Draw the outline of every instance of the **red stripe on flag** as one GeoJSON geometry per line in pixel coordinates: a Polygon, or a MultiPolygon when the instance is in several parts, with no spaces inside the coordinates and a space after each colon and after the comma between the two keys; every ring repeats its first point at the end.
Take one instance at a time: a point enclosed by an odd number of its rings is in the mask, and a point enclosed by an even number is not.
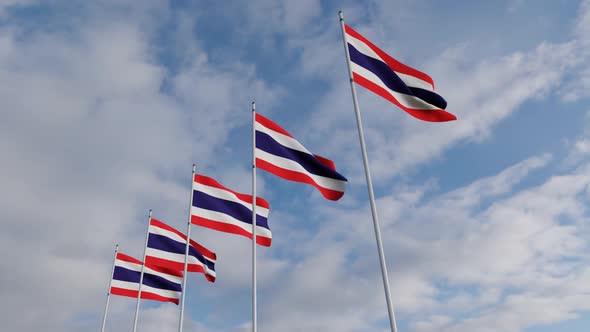
{"type": "MultiPolygon", "coordinates": [[[[234,194],[241,200],[247,203],[252,203],[252,196],[244,194],[238,193],[225,187],[212,178],[205,176],[196,174],[194,178],[194,182],[224,190],[230,192],[234,194]]],[[[257,197],[256,200],[256,205],[264,208],[269,209],[270,207],[269,203],[263,198],[257,197]]]]}
{"type": "Polygon", "coordinates": [[[146,267],[156,271],[159,272],[170,275],[178,277],[183,277],[183,270],[171,269],[164,267],[155,265],[155,266],[149,265],[151,264],[146,264],[146,267]]]}
{"type": "Polygon", "coordinates": [[[210,251],[206,248],[202,246],[196,242],[192,240],[190,240],[190,244],[194,247],[205,257],[210,259],[211,260],[216,261],[217,259],[216,254],[210,251]]]}
{"type": "MultiPolygon", "coordinates": [[[[143,299],[153,300],[163,302],[170,302],[174,303],[178,305],[178,299],[176,299],[165,297],[155,294],[148,292],[142,290],[141,297],[143,299]]],[[[131,290],[115,287],[111,287],[110,293],[114,295],[123,296],[133,298],[137,298],[139,292],[135,290],[131,290]]]]}
{"type": "Polygon", "coordinates": [[[186,235],[170,226],[156,219],[152,218],[150,222],[150,225],[166,230],[167,230],[176,234],[186,240],[186,235]]]}
{"type": "Polygon", "coordinates": [[[155,294],[148,292],[146,292],[142,291],[141,296],[142,299],[153,300],[163,302],[171,302],[176,304],[177,305],[179,304],[179,300],[177,299],[169,298],[165,297],[155,294]]]}
{"type": "MultiPolygon", "coordinates": [[[[243,236],[252,239],[252,233],[245,230],[238,226],[216,221],[192,215],[191,218],[191,223],[197,225],[219,231],[234,234],[243,236]]],[[[257,234],[256,239],[256,243],[263,246],[270,247],[272,239],[257,234]]]]}
{"type": "Polygon", "coordinates": [[[114,295],[124,296],[126,297],[137,298],[138,292],[137,290],[131,290],[115,287],[111,287],[111,289],[110,293],[114,295]]]}
{"type": "Polygon", "coordinates": [[[336,171],[335,164],[332,160],[328,159],[318,155],[313,154],[314,157],[323,164],[328,167],[334,171],[336,171]]]}
{"type": "Polygon", "coordinates": [[[337,191],[322,187],[315,182],[311,177],[303,173],[297,172],[290,170],[285,169],[274,165],[261,159],[256,158],[256,166],[259,168],[269,172],[284,179],[285,179],[297,182],[306,183],[312,185],[318,189],[325,198],[335,201],[341,198],[344,194],[344,192],[337,191]]]}
{"type": "Polygon", "coordinates": [[[274,122],[267,118],[257,113],[256,114],[256,122],[257,122],[266,127],[272,130],[280,133],[289,137],[293,138],[287,131],[274,122]]]}
{"type": "Polygon", "coordinates": [[[142,265],[142,262],[132,257],[122,253],[117,253],[117,255],[116,259],[119,260],[123,261],[137,264],[142,265]]]}
{"type": "Polygon", "coordinates": [[[150,256],[146,256],[146,264],[152,266],[160,266],[166,268],[181,271],[185,270],[184,269],[184,263],[182,262],[177,262],[159,258],[158,257],[150,256]]]}
{"type": "Polygon", "coordinates": [[[457,120],[456,116],[441,109],[428,110],[408,108],[402,105],[386,90],[356,73],[353,73],[353,77],[355,82],[369,90],[393,103],[414,117],[423,121],[436,122],[443,122],[457,120]]]}
{"type": "Polygon", "coordinates": [[[349,26],[345,24],[345,29],[346,33],[368,45],[374,52],[382,58],[391,69],[399,73],[401,73],[416,77],[431,84],[434,90],[434,82],[432,78],[428,75],[420,71],[406,65],[398,61],[383,51],[368,40],[349,26]]]}

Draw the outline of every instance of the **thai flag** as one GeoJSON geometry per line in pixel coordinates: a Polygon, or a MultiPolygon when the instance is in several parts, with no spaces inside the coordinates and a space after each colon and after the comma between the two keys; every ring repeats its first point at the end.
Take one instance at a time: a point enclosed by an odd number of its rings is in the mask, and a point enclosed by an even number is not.
{"type": "Polygon", "coordinates": [[[285,130],[275,123],[257,113],[255,120],[256,160],[256,166],[282,178],[288,180],[310,184],[316,187],[324,197],[330,200],[338,200],[343,196],[347,182],[347,179],[337,172],[333,161],[313,154],[306,149],[303,145],[296,140],[285,130]]]}
{"type": "Polygon", "coordinates": [[[352,73],[355,82],[393,103],[411,115],[421,120],[433,122],[440,122],[456,120],[456,116],[445,111],[447,103],[441,96],[434,92],[434,82],[431,77],[424,73],[401,63],[387,54],[350,27],[345,24],[345,38],[350,56],[352,73]]]}
{"type": "MultiPolygon", "coordinates": [[[[244,236],[252,239],[252,196],[235,192],[223,186],[212,178],[200,175],[195,175],[193,185],[193,200],[191,210],[191,222],[194,224],[223,232],[231,233],[244,236]]],[[[257,226],[256,233],[256,243],[263,246],[271,246],[272,235],[267,222],[270,207],[267,201],[257,196],[256,201],[256,222],[257,226]]]]}
{"type": "MultiPolygon", "coordinates": [[[[150,266],[146,265],[144,269],[143,282],[141,289],[141,298],[163,302],[172,302],[178,305],[181,292],[182,277],[183,273],[180,271],[150,266]]],[[[122,253],[117,253],[110,293],[116,295],[138,298],[139,286],[142,263],[138,260],[122,253]]]]}
{"type": "MultiPolygon", "coordinates": [[[[145,261],[147,265],[167,268],[183,272],[185,259],[186,242],[187,236],[168,225],[158,220],[152,218],[150,222],[147,248],[145,261]]],[[[214,282],[216,277],[214,266],[216,259],[216,254],[192,240],[190,240],[187,271],[204,273],[208,281],[214,282]]]]}

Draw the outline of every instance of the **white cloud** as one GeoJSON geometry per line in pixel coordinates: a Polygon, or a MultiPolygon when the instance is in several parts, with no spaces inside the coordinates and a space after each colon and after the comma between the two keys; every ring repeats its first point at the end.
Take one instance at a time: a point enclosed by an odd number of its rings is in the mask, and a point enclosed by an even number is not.
{"type": "MultiPolygon", "coordinates": [[[[0,267],[2,272],[0,318],[6,329],[17,331],[63,331],[76,324],[79,315],[97,318],[101,311],[113,244],[118,240],[124,252],[139,258],[144,235],[147,209],[154,208],[156,216],[177,227],[184,224],[188,188],[179,179],[188,178],[190,165],[198,156],[202,166],[214,165],[213,154],[226,143],[230,129],[249,121],[248,105],[252,97],[257,95],[271,102],[277,89],[268,87],[243,65],[223,70],[213,68],[203,54],[177,76],[169,78],[166,68],[157,64],[151,44],[151,29],[145,29],[145,12],[131,10],[125,21],[107,6],[93,5],[88,20],[72,31],[32,29],[25,36],[14,25],[0,29],[0,72],[2,76],[0,138],[3,168],[0,206],[4,229],[0,237],[2,256],[0,267]],[[172,93],[161,92],[165,79],[171,79],[174,83],[172,93]],[[234,116],[237,105],[244,106],[243,117],[234,116]]],[[[98,319],[86,323],[95,326],[98,319]]],[[[174,318],[161,318],[167,322],[174,318]]]]}
{"type": "Polygon", "coordinates": [[[565,101],[574,102],[590,96],[588,92],[590,89],[590,79],[588,78],[590,74],[590,62],[587,57],[590,53],[590,44],[589,40],[590,36],[590,1],[585,0],[581,2],[574,30],[574,36],[576,41],[579,45],[576,55],[584,61],[578,70],[574,73],[572,78],[566,85],[561,88],[561,96],[565,101]]]}
{"type": "MultiPolygon", "coordinates": [[[[590,123],[587,123],[584,128],[584,132],[582,135],[572,142],[566,141],[566,145],[569,147],[569,151],[565,161],[568,166],[574,166],[587,159],[590,154],[590,123]]],[[[590,119],[587,116],[587,120],[590,119]]]]}
{"type": "MultiPolygon", "coordinates": [[[[440,196],[410,205],[398,204],[398,211],[382,208],[383,233],[394,302],[398,316],[410,321],[413,330],[419,331],[436,328],[442,331],[485,331],[489,330],[518,331],[531,326],[555,322],[572,317],[590,305],[584,280],[588,273],[584,267],[588,262],[588,229],[584,224],[587,217],[583,207],[587,199],[583,195],[590,184],[587,165],[570,173],[551,176],[539,185],[514,192],[514,186],[522,181],[531,170],[546,165],[548,156],[532,157],[496,175],[440,196]],[[552,315],[535,315],[542,306],[552,307],[552,315]],[[482,198],[494,198],[494,203],[481,207],[482,198]],[[564,306],[556,304],[566,298],[564,306]]],[[[277,284],[269,315],[264,316],[273,328],[288,326],[305,316],[308,329],[319,329],[328,326],[325,320],[333,319],[338,329],[346,331],[360,331],[384,318],[386,314],[368,210],[366,206],[361,209],[329,210],[322,218],[324,225],[319,233],[306,243],[305,258],[289,273],[290,277],[277,284]],[[336,323],[344,317],[344,324],[336,323]]],[[[388,200],[394,205],[402,194],[380,199],[379,206],[383,207],[388,200]]],[[[298,331],[295,327],[285,331],[298,331]]]]}
{"type": "MultiPolygon", "coordinates": [[[[220,68],[211,64],[210,55],[192,38],[195,20],[171,11],[166,2],[153,1],[150,12],[139,6],[127,17],[109,6],[96,5],[81,26],[74,31],[35,30],[24,36],[16,25],[0,28],[0,76],[4,83],[0,92],[0,149],[2,156],[0,215],[5,227],[0,235],[0,295],[0,319],[10,331],[42,331],[88,330],[98,326],[114,242],[118,239],[124,251],[139,257],[144,234],[146,208],[153,207],[158,217],[181,229],[186,220],[187,178],[191,163],[245,192],[249,187],[248,169],[231,158],[237,152],[229,129],[245,127],[250,120],[249,101],[263,99],[268,109],[288,91],[257,78],[256,67],[241,63],[220,68]],[[167,18],[180,18],[172,44],[181,67],[176,74],[158,63],[152,37],[161,22],[152,19],[154,11],[167,18]]],[[[438,126],[416,122],[370,94],[360,93],[375,179],[384,184],[378,201],[396,313],[414,331],[514,331],[571,318],[590,307],[587,210],[590,166],[582,159],[560,174],[552,173],[552,157],[549,153],[531,157],[493,175],[441,194],[434,180],[387,189],[392,183],[383,181],[440,156],[454,145],[479,141],[493,135],[494,125],[509,118],[525,101],[545,96],[579,65],[580,36],[575,34],[571,41],[559,44],[541,43],[537,48],[475,63],[466,56],[473,44],[452,45],[440,58],[423,64],[462,121],[438,126]],[[534,171],[543,174],[535,186],[523,187],[523,180],[534,171]]],[[[336,23],[325,29],[319,24],[309,34],[299,28],[321,17],[317,1],[296,4],[261,2],[252,4],[259,16],[252,18],[250,29],[269,32],[280,24],[293,49],[302,48],[301,76],[326,80],[332,88],[309,119],[304,141],[320,154],[330,150],[347,174],[358,174],[343,201],[315,203],[290,195],[289,199],[307,204],[309,221],[277,209],[271,219],[275,240],[272,249],[259,249],[259,301],[261,330],[387,331],[383,324],[386,313],[368,205],[356,196],[361,181],[360,162],[341,46],[336,23]]],[[[203,316],[187,317],[187,326],[200,331],[247,331],[250,324],[226,320],[231,315],[247,321],[249,312],[250,243],[243,238],[200,229],[193,234],[198,241],[213,248],[221,259],[217,266],[218,280],[214,285],[204,283],[201,275],[191,276],[188,291],[191,308],[199,307],[200,300],[212,305],[203,316]]],[[[139,322],[143,330],[176,330],[177,307],[167,304],[155,308],[146,304],[139,322]]],[[[110,328],[123,331],[131,326],[133,299],[113,298],[110,328]]],[[[359,18],[388,12],[378,4],[359,11],[359,18]]],[[[586,153],[587,138],[581,137],[572,145],[573,153],[586,153]]],[[[375,29],[372,33],[386,46],[394,44],[375,29]]],[[[576,34],[584,30],[585,15],[582,9],[576,34]]],[[[264,194],[277,194],[261,182],[264,194]]],[[[411,19],[413,13],[402,10],[399,14],[411,19]]]]}

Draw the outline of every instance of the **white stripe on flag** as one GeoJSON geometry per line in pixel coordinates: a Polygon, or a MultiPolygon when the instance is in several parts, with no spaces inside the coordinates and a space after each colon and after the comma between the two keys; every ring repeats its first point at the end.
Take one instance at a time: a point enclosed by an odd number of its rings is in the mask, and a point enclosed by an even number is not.
{"type": "Polygon", "coordinates": [[[278,132],[266,127],[260,122],[256,121],[255,124],[255,128],[256,130],[267,134],[280,144],[288,148],[302,152],[307,153],[305,154],[314,155],[309,151],[299,142],[293,138],[278,132]]]}
{"type": "Polygon", "coordinates": [[[271,154],[267,153],[267,152],[257,148],[255,152],[257,158],[265,161],[281,168],[300,173],[308,175],[315,182],[320,186],[324,188],[340,192],[344,192],[347,182],[340,180],[317,175],[313,174],[309,172],[300,164],[290,159],[285,158],[271,154]]]}
{"type": "MultiPolygon", "coordinates": [[[[384,63],[387,63],[366,44],[360,40],[350,35],[346,34],[346,39],[348,43],[349,43],[360,52],[365,55],[369,57],[373,58],[384,63]]],[[[432,85],[428,82],[414,76],[409,75],[401,73],[394,71],[403,82],[408,86],[425,89],[430,91],[434,91],[432,85]]]]}
{"type": "MultiPolygon", "coordinates": [[[[145,265],[144,274],[148,273],[159,276],[170,281],[178,284],[182,284],[182,277],[179,277],[165,273],[160,272],[152,269],[145,265]]],[[[142,265],[125,261],[120,260],[116,260],[115,265],[116,266],[132,271],[141,272],[142,265]]]]}
{"type": "MultiPolygon", "coordinates": [[[[157,249],[149,247],[147,248],[146,249],[146,256],[160,258],[184,264],[185,256],[186,255],[182,254],[173,253],[157,249]]],[[[197,259],[192,256],[189,256],[189,265],[191,259],[197,259]]]]}
{"type": "Polygon", "coordinates": [[[142,293],[145,292],[151,293],[162,296],[163,297],[175,299],[179,299],[180,297],[181,292],[174,291],[162,289],[155,288],[148,286],[144,284],[142,287],[142,293]]]}
{"type": "Polygon", "coordinates": [[[115,262],[115,266],[121,267],[126,269],[138,272],[141,272],[141,267],[142,265],[134,263],[121,260],[117,259],[115,262]]]}
{"type": "Polygon", "coordinates": [[[370,71],[359,65],[351,61],[351,66],[353,73],[357,74],[377,85],[384,89],[389,93],[403,106],[407,108],[415,109],[434,110],[440,109],[440,108],[430,104],[417,97],[399,93],[388,88],[382,81],[379,77],[370,71]]]}
{"type": "Polygon", "coordinates": [[[176,233],[170,231],[156,226],[150,225],[149,228],[149,233],[160,235],[164,236],[173,240],[181,243],[186,244],[186,240],[184,239],[176,233]]]}
{"type": "Polygon", "coordinates": [[[114,279],[112,281],[111,287],[119,288],[134,291],[138,291],[139,289],[139,283],[130,282],[114,279]]]}
{"type": "Polygon", "coordinates": [[[152,269],[145,265],[144,274],[146,273],[158,276],[163,278],[171,282],[178,284],[182,284],[182,277],[180,277],[157,271],[152,269]]]}
{"type": "MultiPolygon", "coordinates": [[[[180,295],[180,292],[162,289],[154,288],[150,286],[144,284],[142,287],[142,293],[151,293],[165,297],[175,299],[179,299],[180,295]]],[[[135,283],[113,279],[111,287],[119,288],[128,290],[133,291],[139,291],[139,283],[135,283]]]]}
{"type": "Polygon", "coordinates": [[[142,287],[142,293],[145,292],[151,293],[162,296],[163,297],[175,299],[179,299],[180,297],[181,292],[174,291],[162,289],[155,288],[148,286],[144,284],[142,287]]]}
{"type": "MultiPolygon", "coordinates": [[[[144,284],[142,287],[142,293],[152,293],[163,297],[175,299],[180,299],[180,292],[162,289],[154,288],[150,286],[144,284]]],[[[139,283],[135,283],[117,280],[113,280],[112,287],[124,289],[132,291],[139,291],[139,283]]]]}
{"type": "MultiPolygon", "coordinates": [[[[191,215],[215,221],[228,224],[234,225],[238,227],[251,234],[252,230],[251,224],[238,220],[227,214],[220,212],[204,209],[192,206],[191,209],[191,215]]],[[[271,232],[267,229],[258,225],[256,229],[257,236],[271,238],[271,232]]]]}

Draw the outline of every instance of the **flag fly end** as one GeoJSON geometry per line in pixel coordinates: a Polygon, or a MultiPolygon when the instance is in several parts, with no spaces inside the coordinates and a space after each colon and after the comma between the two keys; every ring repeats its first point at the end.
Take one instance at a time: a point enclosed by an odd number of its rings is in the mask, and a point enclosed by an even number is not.
{"type": "Polygon", "coordinates": [[[351,81],[352,81],[387,100],[414,117],[421,120],[431,122],[443,122],[456,120],[455,116],[445,111],[448,103],[435,90],[433,80],[430,76],[395,59],[352,28],[345,24],[341,16],[341,23],[348,66],[351,81]]]}

